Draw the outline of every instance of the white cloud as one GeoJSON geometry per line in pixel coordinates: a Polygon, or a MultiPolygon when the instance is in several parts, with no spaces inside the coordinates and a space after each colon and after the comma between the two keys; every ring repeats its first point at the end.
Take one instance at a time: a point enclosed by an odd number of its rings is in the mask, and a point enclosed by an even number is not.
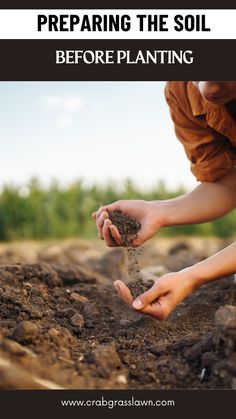
{"type": "Polygon", "coordinates": [[[61,111],[73,113],[82,110],[84,107],[84,101],[82,97],[78,96],[72,96],[52,95],[48,95],[44,97],[44,101],[49,107],[60,110],[61,111]]]}
{"type": "Polygon", "coordinates": [[[69,128],[72,126],[75,119],[75,114],[80,111],[84,108],[84,101],[82,97],[77,95],[65,96],[67,95],[47,95],[42,98],[45,105],[55,111],[58,115],[56,120],[56,124],[57,128],[69,128]]]}
{"type": "Polygon", "coordinates": [[[58,118],[57,123],[57,127],[60,128],[70,128],[73,124],[73,119],[70,115],[66,114],[62,115],[60,116],[62,117],[58,118]]]}
{"type": "Polygon", "coordinates": [[[67,97],[69,98],[65,98],[62,103],[63,105],[64,110],[70,112],[75,112],[80,110],[83,109],[84,105],[84,102],[82,98],[78,97],[67,97]]]}
{"type": "Polygon", "coordinates": [[[44,101],[48,106],[53,107],[57,107],[60,103],[60,96],[46,96],[42,99],[44,99],[44,101]]]}

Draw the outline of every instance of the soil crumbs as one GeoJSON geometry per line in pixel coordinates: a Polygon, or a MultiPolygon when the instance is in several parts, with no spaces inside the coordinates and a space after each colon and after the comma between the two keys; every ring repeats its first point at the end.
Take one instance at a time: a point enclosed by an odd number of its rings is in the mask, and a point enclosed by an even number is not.
{"type": "Polygon", "coordinates": [[[139,222],[123,213],[119,210],[115,211],[109,212],[108,211],[109,217],[112,222],[117,228],[122,238],[125,245],[125,249],[127,253],[128,267],[128,272],[130,280],[127,284],[129,288],[134,299],[138,297],[141,293],[142,294],[153,286],[154,282],[153,280],[149,280],[144,282],[140,276],[140,266],[139,261],[140,255],[140,251],[133,247],[132,247],[134,239],[136,239],[141,226],[139,222]]]}
{"type": "Polygon", "coordinates": [[[0,388],[84,388],[174,389],[199,389],[236,388],[236,297],[235,284],[231,278],[226,278],[204,286],[180,304],[170,318],[163,323],[132,311],[119,300],[109,279],[101,285],[100,279],[76,265],[40,264],[26,265],[17,264],[0,267],[0,388]]]}
{"type": "Polygon", "coordinates": [[[140,267],[139,263],[140,251],[133,247],[133,241],[137,238],[139,230],[141,229],[141,225],[138,220],[136,220],[123,213],[119,210],[114,211],[108,211],[109,218],[112,222],[117,228],[121,236],[124,243],[127,254],[128,266],[128,273],[131,279],[135,280],[140,278],[140,267]]]}
{"type": "Polygon", "coordinates": [[[135,299],[140,295],[147,291],[154,285],[154,281],[152,280],[145,281],[141,280],[136,280],[138,281],[132,281],[127,284],[129,288],[134,299],[135,299]]]}

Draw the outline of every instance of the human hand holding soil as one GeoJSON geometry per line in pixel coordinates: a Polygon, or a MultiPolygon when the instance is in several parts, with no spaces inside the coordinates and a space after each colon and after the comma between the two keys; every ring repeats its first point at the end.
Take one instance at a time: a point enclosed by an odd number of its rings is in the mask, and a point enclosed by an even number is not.
{"type": "Polygon", "coordinates": [[[236,241],[234,243],[210,257],[178,272],[169,273],[155,281],[154,285],[147,291],[143,293],[134,300],[128,287],[121,281],[115,281],[114,285],[119,295],[131,308],[156,318],[163,321],[187,295],[195,289],[215,279],[234,274],[236,270],[236,241]]]}
{"type": "Polygon", "coordinates": [[[186,224],[196,224],[214,220],[223,216],[236,207],[235,183],[236,181],[236,167],[226,175],[218,181],[213,183],[203,182],[192,191],[179,197],[172,199],[159,201],[129,200],[120,200],[106,206],[101,207],[98,211],[93,213],[93,217],[96,221],[99,237],[105,240],[106,244],[111,247],[118,246],[124,246],[125,244],[118,230],[109,219],[108,212],[119,211],[126,215],[136,220],[142,225],[136,237],[133,241],[132,246],[136,247],[141,245],[150,238],[162,227],[174,226],[186,224]]]}
{"type": "Polygon", "coordinates": [[[109,212],[118,211],[137,221],[141,227],[137,234],[133,239],[132,243],[132,247],[136,247],[141,245],[155,234],[163,225],[161,209],[159,210],[156,203],[142,200],[119,200],[112,204],[101,207],[98,211],[93,213],[93,217],[96,221],[97,228],[99,237],[105,240],[106,244],[110,247],[123,246],[127,245],[121,235],[117,228],[109,217],[109,212]]]}
{"type": "Polygon", "coordinates": [[[114,285],[121,299],[132,308],[144,314],[149,315],[160,320],[165,320],[180,302],[191,292],[192,292],[196,285],[194,278],[191,274],[191,268],[187,268],[178,272],[169,273],[156,280],[151,288],[134,299],[128,286],[121,281],[115,281],[114,285]]]}
{"type": "MultiPolygon", "coordinates": [[[[158,223],[154,221],[151,225],[151,220],[156,220],[157,204],[151,205],[145,201],[119,201],[114,204],[100,208],[99,212],[92,214],[97,221],[98,232],[101,238],[104,238],[109,246],[118,245],[117,240],[119,240],[119,244],[127,247],[128,259],[132,268],[136,267],[136,272],[139,272],[139,266],[137,256],[132,249],[135,245],[137,246],[153,235],[158,227],[158,223]],[[113,234],[110,229],[114,229],[113,234]],[[143,230],[143,222],[145,227],[143,230]]],[[[127,286],[121,281],[115,281],[114,285],[121,299],[132,308],[143,313],[161,320],[166,319],[171,312],[176,306],[180,302],[194,289],[194,283],[189,272],[189,268],[177,273],[169,273],[158,280],[153,284],[142,284],[140,280],[134,282],[133,269],[129,269],[132,280],[127,286]]],[[[160,221],[159,228],[163,224],[160,221]]]]}
{"type": "MultiPolygon", "coordinates": [[[[232,192],[236,177],[236,170],[233,170],[220,181],[213,183],[202,183],[191,192],[181,197],[164,201],[153,201],[149,202],[140,200],[118,201],[106,207],[102,207],[92,215],[96,220],[99,236],[105,240],[108,246],[127,246],[127,251],[142,244],[151,237],[163,226],[183,224],[192,224],[215,219],[223,215],[236,206],[235,196],[232,192]]],[[[191,267],[176,273],[169,273],[157,281],[150,289],[134,300],[128,287],[121,281],[116,281],[115,286],[121,297],[130,307],[159,319],[165,319],[182,300],[194,289],[208,282],[236,272],[236,242],[222,251],[203,261],[191,267]]],[[[132,260],[133,254],[129,254],[132,260]]]]}

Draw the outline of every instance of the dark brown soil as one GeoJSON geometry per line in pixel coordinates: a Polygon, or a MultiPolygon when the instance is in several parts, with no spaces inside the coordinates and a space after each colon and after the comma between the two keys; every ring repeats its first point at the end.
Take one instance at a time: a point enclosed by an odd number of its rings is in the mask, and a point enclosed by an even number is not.
{"type": "Polygon", "coordinates": [[[181,304],[167,321],[161,322],[141,315],[132,311],[119,300],[109,279],[105,280],[100,276],[77,265],[44,264],[24,265],[17,264],[0,267],[0,388],[50,388],[56,385],[60,388],[121,388],[144,389],[197,389],[236,388],[236,317],[235,310],[236,297],[235,284],[231,278],[225,278],[203,287],[181,304]]]}
{"type": "Polygon", "coordinates": [[[128,247],[132,246],[133,240],[136,238],[139,231],[141,227],[139,221],[135,220],[124,214],[120,211],[118,210],[113,212],[109,211],[109,213],[108,211],[109,217],[112,222],[117,228],[121,236],[126,247],[128,247]]]}
{"type": "Polygon", "coordinates": [[[129,288],[134,299],[151,288],[153,286],[154,282],[153,280],[149,280],[145,282],[141,280],[137,280],[139,281],[132,281],[127,284],[129,288]]]}

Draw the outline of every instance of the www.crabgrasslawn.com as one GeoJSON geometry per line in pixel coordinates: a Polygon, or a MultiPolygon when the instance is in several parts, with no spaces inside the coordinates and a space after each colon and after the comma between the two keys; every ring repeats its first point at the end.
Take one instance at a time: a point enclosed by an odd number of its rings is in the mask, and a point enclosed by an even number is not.
{"type": "Polygon", "coordinates": [[[84,399],[66,400],[61,400],[61,406],[64,407],[104,407],[109,409],[113,409],[115,407],[171,407],[175,407],[175,401],[173,400],[160,399],[154,400],[143,400],[132,397],[128,399],[118,399],[120,400],[107,399],[103,397],[99,399],[82,400],[84,399]]]}

